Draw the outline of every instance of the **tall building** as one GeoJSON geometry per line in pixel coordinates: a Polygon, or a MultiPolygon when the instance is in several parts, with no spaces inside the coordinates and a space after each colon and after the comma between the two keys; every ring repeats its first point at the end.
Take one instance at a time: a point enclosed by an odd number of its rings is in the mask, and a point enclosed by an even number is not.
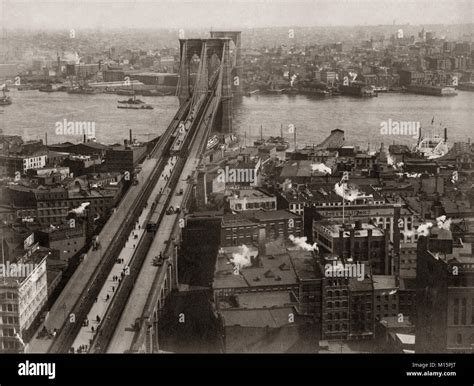
{"type": "Polygon", "coordinates": [[[451,232],[447,230],[434,228],[429,237],[420,237],[418,241],[417,258],[417,283],[416,348],[416,352],[423,353],[441,353],[445,352],[472,353],[474,349],[474,257],[471,243],[453,244],[451,232]]]}
{"type": "Polygon", "coordinates": [[[50,251],[45,248],[39,247],[32,237],[25,239],[25,255],[14,260],[3,263],[0,278],[0,352],[16,353],[24,351],[24,337],[34,321],[38,316],[46,303],[48,295],[46,262],[50,251]]]}
{"type": "Polygon", "coordinates": [[[328,220],[313,223],[313,239],[318,245],[321,251],[330,254],[337,255],[344,258],[353,258],[355,262],[370,262],[371,269],[373,274],[383,275],[387,275],[391,273],[392,267],[391,256],[389,250],[389,240],[388,233],[374,225],[357,221],[353,224],[342,224],[333,221],[328,220]]]}

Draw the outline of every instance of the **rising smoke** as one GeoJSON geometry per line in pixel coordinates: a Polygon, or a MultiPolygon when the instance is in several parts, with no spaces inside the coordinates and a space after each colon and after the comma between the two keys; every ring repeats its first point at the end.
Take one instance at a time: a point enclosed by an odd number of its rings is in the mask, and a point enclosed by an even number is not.
{"type": "Polygon", "coordinates": [[[239,247],[239,251],[232,254],[232,256],[231,263],[240,270],[241,269],[247,267],[251,265],[251,254],[249,248],[245,245],[243,245],[239,247]]]}
{"type": "Polygon", "coordinates": [[[315,243],[312,245],[307,243],[307,237],[296,237],[290,234],[289,239],[299,248],[308,251],[319,251],[317,244],[315,243]]]}
{"type": "Polygon", "coordinates": [[[316,171],[327,174],[331,174],[332,172],[331,168],[322,163],[314,163],[316,164],[311,164],[311,167],[312,171],[316,171]]]}
{"type": "Polygon", "coordinates": [[[334,189],[335,193],[342,197],[346,200],[351,202],[355,200],[361,194],[359,190],[357,188],[353,187],[348,187],[344,184],[336,183],[334,187],[334,189]]]}
{"type": "Polygon", "coordinates": [[[83,214],[83,213],[87,207],[88,206],[90,205],[90,202],[84,202],[79,206],[70,210],[70,213],[83,214]]]}

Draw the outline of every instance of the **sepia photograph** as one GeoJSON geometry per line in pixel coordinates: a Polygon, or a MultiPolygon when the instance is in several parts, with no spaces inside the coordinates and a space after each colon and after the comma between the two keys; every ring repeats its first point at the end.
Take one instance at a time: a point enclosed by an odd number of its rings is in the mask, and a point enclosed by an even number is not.
{"type": "Polygon", "coordinates": [[[0,202],[1,226],[0,297],[0,382],[84,384],[99,367],[105,373],[94,380],[103,384],[140,384],[137,374],[181,373],[183,383],[223,384],[225,379],[207,379],[217,366],[236,373],[232,382],[247,382],[252,368],[260,365],[275,374],[255,374],[257,384],[299,383],[294,370],[326,374],[332,384],[473,384],[474,324],[474,153],[474,1],[463,0],[0,0],[0,202]]]}

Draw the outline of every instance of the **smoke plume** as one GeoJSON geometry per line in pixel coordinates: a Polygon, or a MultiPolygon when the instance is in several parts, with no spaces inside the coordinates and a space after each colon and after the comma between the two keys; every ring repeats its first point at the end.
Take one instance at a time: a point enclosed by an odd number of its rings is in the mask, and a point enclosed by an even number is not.
{"type": "Polygon", "coordinates": [[[231,263],[235,265],[239,270],[243,268],[247,267],[251,265],[251,256],[249,248],[245,245],[243,245],[239,247],[239,252],[233,253],[232,256],[231,263]]]}
{"type": "Polygon", "coordinates": [[[299,248],[308,251],[319,251],[317,244],[315,243],[312,245],[307,243],[307,237],[296,237],[290,234],[289,239],[299,248]]]}

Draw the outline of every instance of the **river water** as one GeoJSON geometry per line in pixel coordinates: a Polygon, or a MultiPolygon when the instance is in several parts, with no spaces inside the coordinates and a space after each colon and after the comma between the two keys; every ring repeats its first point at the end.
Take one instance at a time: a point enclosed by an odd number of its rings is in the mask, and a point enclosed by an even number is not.
{"type": "MultiPolygon", "coordinates": [[[[281,126],[286,137],[292,144],[294,135],[289,132],[288,125],[295,125],[298,145],[321,142],[333,128],[345,130],[347,143],[363,146],[397,143],[412,144],[416,140],[410,136],[381,134],[381,123],[389,120],[400,121],[420,122],[421,126],[431,130],[431,122],[434,116],[434,126],[437,130],[448,126],[448,142],[464,141],[472,135],[474,93],[459,91],[458,96],[445,98],[410,94],[392,93],[381,94],[375,98],[334,97],[324,99],[301,95],[256,95],[234,99],[234,128],[243,141],[246,135],[248,145],[260,136],[260,125],[264,136],[280,135],[281,126]]],[[[178,101],[176,96],[139,98],[154,106],[154,110],[133,110],[117,109],[117,100],[129,98],[111,94],[73,95],[62,92],[44,93],[35,90],[27,91],[11,90],[9,94],[13,100],[13,105],[0,107],[0,129],[6,134],[19,134],[26,140],[44,138],[48,133],[48,144],[63,141],[76,142],[82,140],[80,135],[59,135],[58,122],[94,122],[96,140],[107,144],[123,143],[123,139],[128,138],[128,129],[132,129],[137,140],[148,140],[162,133],[166,128],[178,108],[178,101]]]]}

